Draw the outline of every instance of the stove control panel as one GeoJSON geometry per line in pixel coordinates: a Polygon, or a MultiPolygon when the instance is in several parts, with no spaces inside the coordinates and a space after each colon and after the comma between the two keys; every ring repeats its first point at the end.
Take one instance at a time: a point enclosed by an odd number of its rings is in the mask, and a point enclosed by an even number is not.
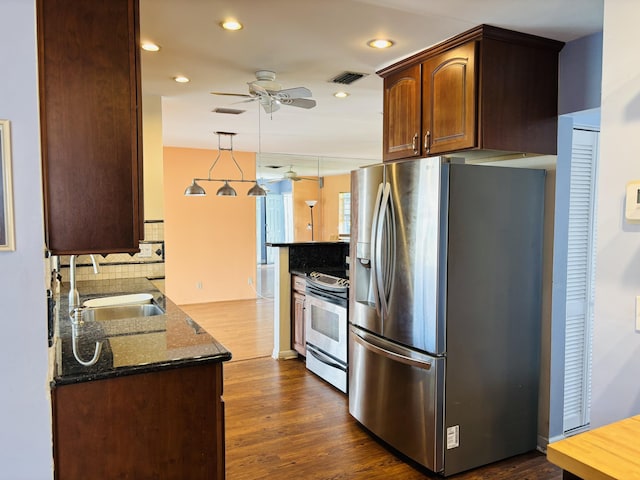
{"type": "Polygon", "coordinates": [[[313,279],[315,283],[332,287],[344,287],[348,288],[350,285],[349,279],[342,278],[329,275],[314,271],[309,274],[309,277],[313,279]]]}

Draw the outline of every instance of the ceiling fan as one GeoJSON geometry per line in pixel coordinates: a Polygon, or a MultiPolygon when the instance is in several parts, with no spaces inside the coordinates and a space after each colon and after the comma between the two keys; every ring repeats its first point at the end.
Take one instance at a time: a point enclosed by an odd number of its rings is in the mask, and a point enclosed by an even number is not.
{"type": "Polygon", "coordinates": [[[294,171],[292,166],[289,166],[289,169],[282,174],[282,177],[268,180],[268,184],[269,183],[279,182],[285,180],[289,180],[297,182],[297,181],[306,180],[319,182],[321,189],[323,186],[323,177],[312,177],[298,176],[297,172],[294,171]]]}
{"type": "Polygon", "coordinates": [[[266,113],[272,113],[280,108],[280,105],[285,105],[309,109],[316,106],[316,101],[309,98],[313,95],[310,90],[305,87],[299,87],[286,89],[282,89],[281,84],[275,82],[276,75],[275,72],[267,70],[260,70],[255,72],[256,80],[248,82],[249,90],[249,94],[240,94],[220,92],[210,92],[215,95],[244,97],[248,98],[240,103],[259,101],[266,113]]]}

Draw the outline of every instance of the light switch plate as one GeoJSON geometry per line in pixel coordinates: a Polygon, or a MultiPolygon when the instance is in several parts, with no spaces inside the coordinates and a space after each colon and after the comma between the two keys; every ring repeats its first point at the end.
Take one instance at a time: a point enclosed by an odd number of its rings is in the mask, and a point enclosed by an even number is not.
{"type": "Polygon", "coordinates": [[[640,333],[640,296],[636,296],[635,323],[635,328],[636,332],[640,333]]]}
{"type": "Polygon", "coordinates": [[[633,180],[635,181],[628,182],[626,186],[625,215],[626,220],[630,223],[640,223],[640,180],[633,180]]]}

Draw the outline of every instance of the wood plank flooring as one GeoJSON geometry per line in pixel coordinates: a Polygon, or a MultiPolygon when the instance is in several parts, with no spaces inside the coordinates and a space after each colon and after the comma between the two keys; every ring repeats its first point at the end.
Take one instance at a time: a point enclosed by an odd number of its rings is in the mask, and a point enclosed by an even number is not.
{"type": "MultiPolygon", "coordinates": [[[[296,480],[413,480],[442,478],[403,460],[374,439],[349,415],[346,396],[308,371],[301,360],[276,361],[270,357],[273,342],[272,303],[264,300],[251,300],[184,306],[180,307],[233,352],[233,360],[224,365],[224,390],[226,429],[226,462],[227,480],[257,480],[261,479],[296,480]]],[[[548,462],[542,453],[533,452],[447,478],[458,480],[558,480],[562,478],[561,470],[548,462]]]]}
{"type": "Polygon", "coordinates": [[[273,329],[273,299],[250,299],[245,300],[228,301],[186,305],[179,306],[184,311],[203,328],[232,352],[232,361],[236,361],[262,357],[271,357],[274,342],[273,329]]]}

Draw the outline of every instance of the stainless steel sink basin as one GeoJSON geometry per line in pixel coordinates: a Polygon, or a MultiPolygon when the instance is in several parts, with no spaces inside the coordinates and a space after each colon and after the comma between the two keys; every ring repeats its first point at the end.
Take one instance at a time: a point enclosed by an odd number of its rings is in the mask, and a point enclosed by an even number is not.
{"type": "Polygon", "coordinates": [[[143,304],[150,304],[153,300],[153,295],[149,293],[136,293],[132,294],[127,294],[112,296],[93,298],[84,302],[82,306],[89,307],[108,307],[120,305],[143,304]]]}
{"type": "Polygon", "coordinates": [[[89,308],[83,311],[82,315],[84,321],[105,321],[154,316],[165,314],[164,310],[155,304],[138,304],[134,305],[123,305],[94,308],[89,308]]]}

